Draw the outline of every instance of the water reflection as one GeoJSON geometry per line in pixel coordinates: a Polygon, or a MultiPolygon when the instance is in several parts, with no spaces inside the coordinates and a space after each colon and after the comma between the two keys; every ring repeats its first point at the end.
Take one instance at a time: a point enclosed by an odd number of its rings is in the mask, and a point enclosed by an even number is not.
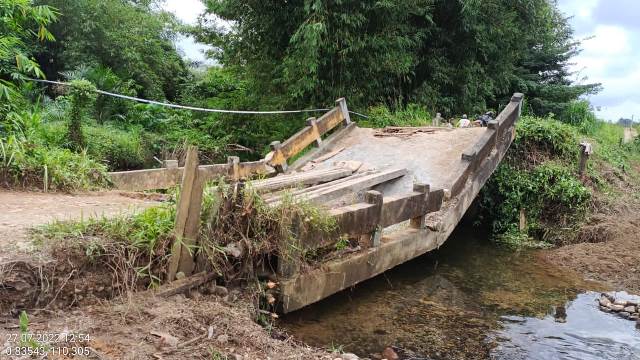
{"type": "Polygon", "coordinates": [[[492,351],[492,359],[569,359],[594,360],[609,359],[613,360],[624,359],[640,359],[640,333],[635,328],[635,323],[598,310],[596,301],[599,297],[599,293],[588,292],[583,294],[579,294],[575,300],[569,303],[566,309],[566,322],[558,322],[555,317],[550,315],[543,318],[507,317],[503,318],[504,328],[492,336],[498,340],[499,345],[492,351]]]}
{"type": "MultiPolygon", "coordinates": [[[[592,318],[580,313],[574,316],[575,309],[592,295],[577,295],[587,289],[602,291],[597,285],[586,283],[577,277],[543,262],[535,252],[515,252],[499,249],[469,232],[457,231],[441,250],[415,260],[355,288],[285,317],[280,324],[293,336],[309,344],[323,347],[342,346],[345,351],[367,356],[378,353],[387,346],[394,345],[426,358],[441,359],[461,359],[512,358],[517,354],[522,358],[536,358],[531,356],[546,347],[561,344],[560,350],[566,347],[568,336],[551,333],[557,343],[534,342],[539,337],[531,330],[519,331],[520,327],[533,327],[550,322],[549,327],[563,325],[581,327],[587,321],[600,321],[605,314],[592,318]],[[502,316],[518,316],[516,323],[507,322],[502,331],[502,316]],[[566,309],[567,322],[562,324],[562,310],[568,301],[573,301],[566,309]],[[534,343],[542,348],[531,352],[521,350],[534,343]],[[500,338],[511,338],[510,329],[516,332],[512,342],[506,342],[500,338]],[[497,332],[500,336],[486,336],[497,332]],[[582,316],[583,321],[573,320],[582,316]]],[[[579,343],[585,338],[585,333],[573,331],[572,342],[579,343]]],[[[593,303],[587,312],[594,312],[593,303]]]]}

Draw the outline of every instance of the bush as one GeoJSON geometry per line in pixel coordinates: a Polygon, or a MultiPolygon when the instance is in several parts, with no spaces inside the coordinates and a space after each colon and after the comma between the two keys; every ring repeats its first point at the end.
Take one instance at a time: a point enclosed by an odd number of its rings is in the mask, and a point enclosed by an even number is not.
{"type": "Polygon", "coordinates": [[[600,124],[593,111],[591,104],[585,100],[577,100],[571,102],[567,107],[560,120],[577,128],[581,133],[590,135],[596,132],[600,124]]]}
{"type": "Polygon", "coordinates": [[[14,136],[0,140],[0,182],[6,186],[16,186],[45,188],[45,182],[50,190],[61,190],[66,191],[82,189],[89,189],[106,185],[106,167],[90,158],[86,152],[76,153],[69,150],[55,147],[48,147],[38,144],[22,141],[14,136]]]}
{"type": "Polygon", "coordinates": [[[432,124],[432,116],[425,108],[415,104],[409,104],[406,108],[394,111],[390,111],[388,107],[381,105],[373,107],[369,109],[369,118],[358,121],[359,126],[363,127],[380,128],[388,126],[427,126],[432,124]]]}
{"type": "Polygon", "coordinates": [[[584,217],[590,197],[590,191],[560,162],[549,161],[530,170],[519,169],[508,164],[501,165],[494,174],[483,190],[481,197],[481,205],[492,222],[492,229],[495,235],[506,234],[512,234],[518,223],[521,208],[525,210],[528,225],[525,233],[539,239],[554,242],[558,240],[554,238],[553,229],[570,227],[584,217]]]}
{"type": "MultiPolygon", "coordinates": [[[[139,169],[153,166],[153,157],[156,152],[153,146],[153,135],[135,128],[128,131],[121,130],[107,125],[103,126],[97,125],[83,127],[88,140],[86,151],[89,156],[96,160],[106,164],[110,171],[131,170],[139,169]]],[[[43,125],[43,129],[42,133],[43,142],[52,146],[65,147],[65,124],[58,122],[43,125]]]]}
{"type": "Polygon", "coordinates": [[[518,164],[526,163],[530,165],[534,165],[547,159],[556,158],[569,161],[576,161],[579,149],[578,144],[580,143],[578,133],[574,127],[551,118],[542,118],[526,116],[519,121],[517,128],[517,135],[509,154],[509,160],[518,164]]]}

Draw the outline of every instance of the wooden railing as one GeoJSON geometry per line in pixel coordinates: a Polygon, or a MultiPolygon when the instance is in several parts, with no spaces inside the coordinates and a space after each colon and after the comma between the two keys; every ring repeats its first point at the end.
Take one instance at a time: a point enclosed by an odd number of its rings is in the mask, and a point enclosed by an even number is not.
{"type": "Polygon", "coordinates": [[[280,172],[287,172],[288,160],[297,155],[311,145],[321,146],[322,142],[322,136],[340,125],[348,126],[351,122],[345,98],[336,100],[336,106],[331,110],[318,119],[313,118],[307,119],[307,126],[295,134],[283,143],[274,140],[270,145],[272,151],[264,158],[268,164],[280,172]]]}

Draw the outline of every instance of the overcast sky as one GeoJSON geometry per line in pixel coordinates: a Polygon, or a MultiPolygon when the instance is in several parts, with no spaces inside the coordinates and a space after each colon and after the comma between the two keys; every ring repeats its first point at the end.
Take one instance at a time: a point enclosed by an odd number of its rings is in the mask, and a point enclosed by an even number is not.
{"type": "MultiPolygon", "coordinates": [[[[640,18],[640,0],[559,0],[560,9],[570,17],[578,39],[594,38],[583,41],[583,51],[575,60],[576,79],[586,82],[601,82],[605,90],[590,98],[593,105],[601,110],[597,114],[606,120],[616,120],[621,117],[629,118],[634,115],[640,118],[640,45],[640,18]]],[[[166,0],[165,9],[174,12],[183,22],[194,23],[204,8],[200,0],[166,0]]],[[[196,43],[191,39],[182,39],[178,44],[188,58],[204,61],[202,52],[206,47],[196,43]]]]}

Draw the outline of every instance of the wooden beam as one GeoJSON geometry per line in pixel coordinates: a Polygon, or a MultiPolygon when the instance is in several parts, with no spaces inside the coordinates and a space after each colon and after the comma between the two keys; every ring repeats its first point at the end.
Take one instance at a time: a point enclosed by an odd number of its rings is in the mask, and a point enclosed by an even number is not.
{"type": "Polygon", "coordinates": [[[331,168],[329,169],[315,170],[304,173],[285,175],[283,175],[268,179],[251,182],[253,189],[259,192],[264,192],[280,190],[288,188],[293,188],[301,186],[307,186],[330,182],[339,179],[344,178],[353,174],[353,170],[346,168],[331,168]]]}
{"type": "Polygon", "coordinates": [[[382,236],[383,231],[383,227],[381,223],[382,218],[383,214],[383,203],[384,199],[382,193],[375,191],[367,191],[365,194],[365,202],[369,204],[373,205],[376,213],[375,215],[376,225],[374,229],[371,233],[364,236],[364,240],[361,244],[364,248],[375,247],[379,247],[382,236]]]}
{"type": "Polygon", "coordinates": [[[358,193],[358,192],[372,187],[404,176],[408,173],[406,169],[392,169],[369,175],[333,186],[313,192],[309,192],[301,194],[300,197],[316,203],[322,203],[337,199],[345,195],[358,193]]]}
{"type": "Polygon", "coordinates": [[[323,135],[342,123],[345,119],[342,111],[339,107],[335,107],[330,111],[324,114],[324,115],[317,119],[317,123],[319,134],[323,135]]]}
{"type": "Polygon", "coordinates": [[[312,133],[315,138],[315,146],[319,148],[322,144],[322,138],[317,125],[316,118],[312,117],[312,118],[307,119],[306,124],[312,129],[312,133]]]}
{"type": "MultiPolygon", "coordinates": [[[[196,207],[190,205],[194,196],[194,190],[197,191],[202,188],[197,182],[198,174],[198,152],[197,147],[190,146],[187,151],[186,161],[183,175],[180,195],[177,206],[174,233],[175,239],[172,248],[170,261],[168,271],[168,281],[173,281],[181,267],[186,267],[186,265],[181,266],[183,251],[183,242],[187,241],[184,236],[193,229],[187,230],[187,224],[192,225],[194,220],[190,220],[191,212],[196,210],[196,207]]],[[[186,263],[190,259],[184,259],[186,263]]]]}

